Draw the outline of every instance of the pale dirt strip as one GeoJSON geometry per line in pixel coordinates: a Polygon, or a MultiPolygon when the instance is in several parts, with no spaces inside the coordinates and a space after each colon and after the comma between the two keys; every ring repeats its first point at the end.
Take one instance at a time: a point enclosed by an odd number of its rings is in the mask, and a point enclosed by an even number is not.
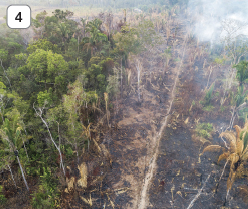
{"type": "Polygon", "coordinates": [[[149,203],[149,198],[147,194],[150,188],[151,182],[155,173],[157,164],[156,163],[159,151],[159,147],[160,141],[162,137],[162,134],[167,125],[169,114],[171,110],[173,103],[174,100],[176,87],[178,82],[179,74],[180,74],[184,58],[186,46],[186,42],[188,35],[189,34],[187,34],[184,39],[183,47],[184,46],[182,57],[179,68],[178,69],[175,80],[171,95],[171,99],[169,107],[166,116],[158,134],[157,134],[155,142],[156,142],[156,147],[155,145],[154,151],[152,157],[151,156],[152,161],[150,164],[144,180],[143,187],[141,191],[140,197],[138,201],[138,209],[144,209],[146,208],[148,203],[149,203]]]}

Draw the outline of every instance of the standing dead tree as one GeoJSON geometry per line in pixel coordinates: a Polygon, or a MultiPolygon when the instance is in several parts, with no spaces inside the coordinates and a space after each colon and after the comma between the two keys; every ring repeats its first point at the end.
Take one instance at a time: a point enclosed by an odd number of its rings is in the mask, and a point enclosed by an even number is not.
{"type": "MultiPolygon", "coordinates": [[[[229,62],[230,60],[230,65],[231,67],[239,63],[241,58],[245,56],[248,52],[248,43],[244,38],[242,34],[243,30],[247,25],[247,24],[236,20],[232,20],[228,19],[222,22],[222,27],[221,40],[224,45],[224,56],[228,55],[227,56],[229,62]]],[[[230,76],[229,81],[229,85],[232,85],[234,76],[233,75],[235,74],[236,70],[235,68],[230,68],[231,72],[227,74],[230,76]]]]}
{"type": "Polygon", "coordinates": [[[141,101],[140,96],[140,78],[141,80],[140,76],[141,78],[142,67],[140,62],[137,58],[136,60],[136,64],[135,64],[137,72],[137,76],[138,82],[137,80],[138,89],[137,87],[138,93],[138,102],[140,103],[141,102],[140,99],[141,101]]]}
{"type": "MultiPolygon", "coordinates": [[[[229,62],[230,60],[230,68],[227,69],[229,70],[225,73],[226,77],[226,80],[224,94],[223,98],[221,100],[221,105],[224,104],[225,99],[226,91],[231,88],[234,81],[236,70],[233,66],[238,64],[240,62],[241,58],[245,56],[248,52],[248,43],[245,36],[242,34],[244,31],[245,27],[247,27],[247,23],[238,21],[238,20],[227,19],[227,20],[222,21],[222,27],[221,40],[224,45],[224,56],[228,55],[227,56],[229,62]]],[[[235,117],[236,108],[234,106],[233,112],[230,123],[230,126],[233,122],[233,118],[235,117]]]]}
{"type": "Polygon", "coordinates": [[[60,161],[63,171],[64,177],[65,175],[65,170],[64,168],[62,156],[60,148],[55,142],[53,138],[47,122],[45,120],[42,115],[43,115],[43,113],[44,107],[40,108],[39,106],[37,110],[34,105],[33,103],[33,108],[35,111],[37,115],[37,117],[38,115],[46,127],[50,137],[50,139],[54,145],[57,150],[58,150],[60,157],[60,161]]]}
{"type": "Polygon", "coordinates": [[[221,40],[224,45],[225,49],[225,51],[227,54],[231,62],[231,65],[236,65],[240,60],[243,57],[248,53],[248,44],[246,40],[245,41],[245,36],[242,34],[245,27],[247,27],[247,23],[241,22],[240,21],[227,19],[222,22],[222,27],[221,40]]]}

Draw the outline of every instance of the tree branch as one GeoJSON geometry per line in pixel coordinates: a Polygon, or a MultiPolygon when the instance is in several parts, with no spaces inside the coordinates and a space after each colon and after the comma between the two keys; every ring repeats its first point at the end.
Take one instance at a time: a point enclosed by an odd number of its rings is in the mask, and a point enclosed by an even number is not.
{"type": "Polygon", "coordinates": [[[209,179],[211,175],[211,173],[210,173],[204,183],[201,189],[198,190],[198,192],[194,198],[190,203],[188,207],[186,208],[188,209],[192,208],[194,204],[194,202],[198,199],[206,185],[206,184],[209,179]]]}

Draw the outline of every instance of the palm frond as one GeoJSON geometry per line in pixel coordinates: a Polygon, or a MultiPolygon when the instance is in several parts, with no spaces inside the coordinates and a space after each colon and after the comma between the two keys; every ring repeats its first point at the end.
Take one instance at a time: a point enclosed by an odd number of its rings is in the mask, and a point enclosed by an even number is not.
{"type": "Polygon", "coordinates": [[[221,154],[218,159],[217,163],[219,163],[221,160],[226,159],[229,157],[230,153],[229,152],[225,152],[221,154]]]}
{"type": "Polygon", "coordinates": [[[209,152],[210,151],[219,151],[223,148],[221,146],[217,145],[210,145],[206,147],[205,147],[202,153],[202,154],[207,151],[209,152]]]}
{"type": "Polygon", "coordinates": [[[240,138],[241,128],[237,125],[234,126],[234,127],[236,131],[237,135],[237,138],[240,138]]]}
{"type": "Polygon", "coordinates": [[[241,158],[243,161],[247,161],[248,159],[248,150],[247,149],[245,150],[244,151],[241,157],[241,158]]]}
{"type": "Polygon", "coordinates": [[[83,125],[82,126],[84,130],[81,135],[81,136],[85,136],[90,139],[91,138],[90,135],[90,127],[92,124],[93,123],[89,123],[89,125],[87,127],[83,125]]]}
{"type": "Polygon", "coordinates": [[[235,173],[232,169],[229,173],[229,176],[227,182],[227,190],[229,191],[231,188],[235,180],[236,175],[236,171],[235,173]]]}
{"type": "Polygon", "coordinates": [[[236,153],[232,153],[229,157],[229,159],[231,163],[231,164],[230,168],[234,170],[235,166],[235,165],[238,161],[240,158],[238,154],[236,153]]]}
{"type": "Polygon", "coordinates": [[[230,147],[231,151],[235,151],[236,149],[236,137],[233,132],[227,131],[226,132],[222,132],[220,135],[220,137],[224,137],[229,141],[230,145],[230,147]]]}
{"type": "Polygon", "coordinates": [[[239,139],[241,138],[237,138],[236,147],[236,152],[235,150],[236,154],[238,154],[240,157],[244,149],[244,144],[242,140],[239,139]]]}

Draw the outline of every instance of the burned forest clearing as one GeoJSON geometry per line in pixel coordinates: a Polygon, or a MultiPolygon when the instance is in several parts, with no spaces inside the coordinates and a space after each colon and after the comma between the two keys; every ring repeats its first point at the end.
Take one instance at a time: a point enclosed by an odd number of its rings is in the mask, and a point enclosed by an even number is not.
{"type": "Polygon", "coordinates": [[[91,6],[83,7],[83,1],[76,2],[72,5],[49,1],[50,7],[36,6],[29,29],[9,29],[5,22],[0,25],[0,169],[0,208],[88,208],[163,209],[202,208],[206,209],[223,208],[248,208],[248,145],[248,103],[248,64],[247,60],[248,42],[245,34],[247,25],[239,19],[232,19],[236,14],[234,10],[225,9],[230,18],[221,19],[212,11],[209,21],[216,17],[219,23],[209,37],[208,33],[212,29],[204,18],[208,6],[195,5],[191,1],[167,1],[155,4],[139,3],[140,9],[131,6],[124,8],[120,2],[111,2],[111,9],[102,6],[105,1],[94,1],[91,6]]]}

